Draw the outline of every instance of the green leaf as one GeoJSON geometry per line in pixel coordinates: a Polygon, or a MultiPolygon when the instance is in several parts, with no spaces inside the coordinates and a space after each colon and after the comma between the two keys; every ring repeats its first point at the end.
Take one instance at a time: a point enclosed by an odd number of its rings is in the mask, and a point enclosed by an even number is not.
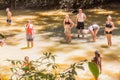
{"type": "Polygon", "coordinates": [[[55,63],[55,56],[52,55],[51,58],[55,63]]]}
{"type": "Polygon", "coordinates": [[[16,64],[18,64],[22,65],[21,61],[17,61],[16,64]]]}
{"type": "Polygon", "coordinates": [[[76,68],[80,69],[85,70],[83,66],[81,66],[77,65],[76,68]]]}
{"type": "Polygon", "coordinates": [[[10,69],[13,73],[13,68],[11,68],[10,69]]]}
{"type": "Polygon", "coordinates": [[[75,75],[77,75],[77,72],[74,70],[72,70],[72,74],[75,75]]]}
{"type": "Polygon", "coordinates": [[[47,66],[48,67],[52,65],[52,63],[48,63],[47,66]]]}
{"type": "Polygon", "coordinates": [[[58,67],[56,65],[52,65],[52,68],[55,69],[58,67]]]}
{"type": "Polygon", "coordinates": [[[14,65],[15,65],[15,61],[11,61],[11,64],[14,65]]]}
{"type": "Polygon", "coordinates": [[[90,70],[94,77],[98,78],[99,74],[99,70],[97,66],[92,62],[88,62],[88,65],[90,70]]]}

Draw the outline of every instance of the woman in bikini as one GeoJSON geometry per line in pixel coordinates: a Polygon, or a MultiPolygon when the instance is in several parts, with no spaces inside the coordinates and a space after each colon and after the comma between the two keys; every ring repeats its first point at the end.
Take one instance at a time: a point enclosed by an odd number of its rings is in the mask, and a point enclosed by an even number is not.
{"type": "Polygon", "coordinates": [[[69,15],[66,15],[64,20],[63,23],[64,27],[64,31],[66,38],[66,40],[68,43],[71,42],[71,29],[74,25],[73,21],[70,19],[69,15]]]}
{"type": "Polygon", "coordinates": [[[112,17],[109,15],[108,15],[105,27],[105,32],[104,32],[106,36],[108,43],[108,47],[112,46],[112,41],[111,39],[112,35],[112,31],[114,30],[114,26],[115,27],[113,22],[112,21],[112,17]]]}

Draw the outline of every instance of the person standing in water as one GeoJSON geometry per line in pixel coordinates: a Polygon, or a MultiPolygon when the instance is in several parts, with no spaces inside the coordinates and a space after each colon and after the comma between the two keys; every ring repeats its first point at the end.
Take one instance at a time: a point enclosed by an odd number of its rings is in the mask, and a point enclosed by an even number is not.
{"type": "Polygon", "coordinates": [[[6,20],[8,25],[11,25],[12,21],[12,14],[9,8],[6,8],[7,16],[7,20],[6,20]]]}
{"type": "MultiPolygon", "coordinates": [[[[76,17],[76,23],[77,27],[76,27],[78,31],[77,30],[78,34],[78,39],[80,36],[80,30],[82,30],[83,32],[84,28],[84,21],[86,20],[86,16],[82,11],[82,9],[79,9],[79,12],[76,17]]],[[[82,36],[83,37],[84,37],[83,33],[82,36]]]]}
{"type": "Polygon", "coordinates": [[[33,32],[34,34],[33,30],[33,26],[30,22],[30,20],[27,20],[27,23],[25,25],[26,35],[27,43],[27,47],[33,47],[33,32]]]}
{"type": "MultiPolygon", "coordinates": [[[[99,71],[99,73],[100,75],[102,71],[102,67],[101,64],[102,58],[99,51],[95,51],[95,55],[91,61],[92,62],[96,65],[99,71]]],[[[95,80],[97,80],[99,79],[95,77],[95,80]]]]}
{"type": "Polygon", "coordinates": [[[63,23],[64,27],[64,31],[66,38],[66,40],[68,43],[71,42],[71,29],[74,25],[73,21],[70,19],[69,15],[66,15],[64,20],[63,23]]]}
{"type": "Polygon", "coordinates": [[[112,21],[112,17],[109,15],[108,15],[105,27],[105,32],[104,32],[106,36],[108,44],[108,47],[112,46],[112,40],[111,39],[112,35],[112,31],[113,31],[115,27],[113,22],[112,21]]]}

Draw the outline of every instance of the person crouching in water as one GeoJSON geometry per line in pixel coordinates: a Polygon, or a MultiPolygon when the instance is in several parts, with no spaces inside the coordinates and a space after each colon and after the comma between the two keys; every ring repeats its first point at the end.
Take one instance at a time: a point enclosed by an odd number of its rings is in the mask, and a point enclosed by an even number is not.
{"type": "Polygon", "coordinates": [[[30,22],[30,20],[28,20],[25,26],[26,34],[27,43],[27,47],[33,47],[33,26],[30,22]]]}
{"type": "Polygon", "coordinates": [[[64,27],[64,31],[66,38],[66,40],[68,43],[71,42],[71,29],[74,25],[74,24],[70,18],[69,15],[66,15],[64,20],[63,23],[64,27]]]}
{"type": "Polygon", "coordinates": [[[96,36],[100,28],[99,26],[100,25],[94,24],[90,26],[89,25],[88,29],[93,38],[93,42],[97,41],[96,40],[96,36]]]}
{"type": "Polygon", "coordinates": [[[112,21],[112,17],[109,15],[107,18],[106,24],[105,27],[105,32],[104,32],[106,36],[108,43],[108,47],[112,46],[112,42],[111,39],[112,35],[112,31],[113,31],[115,27],[113,22],[112,21]]]}

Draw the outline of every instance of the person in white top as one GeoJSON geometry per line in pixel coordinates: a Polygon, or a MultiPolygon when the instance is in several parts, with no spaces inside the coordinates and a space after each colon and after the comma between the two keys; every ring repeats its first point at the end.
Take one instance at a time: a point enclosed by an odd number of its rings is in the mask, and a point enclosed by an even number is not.
{"type": "Polygon", "coordinates": [[[96,36],[100,28],[99,25],[95,24],[94,24],[90,26],[89,25],[88,29],[91,34],[93,36],[93,40],[95,43],[96,39],[96,36]]]}
{"type": "Polygon", "coordinates": [[[86,20],[86,16],[82,11],[82,9],[79,9],[79,13],[77,14],[76,21],[77,26],[76,27],[78,30],[78,39],[80,35],[80,30],[84,30],[84,21],[86,20]]]}

